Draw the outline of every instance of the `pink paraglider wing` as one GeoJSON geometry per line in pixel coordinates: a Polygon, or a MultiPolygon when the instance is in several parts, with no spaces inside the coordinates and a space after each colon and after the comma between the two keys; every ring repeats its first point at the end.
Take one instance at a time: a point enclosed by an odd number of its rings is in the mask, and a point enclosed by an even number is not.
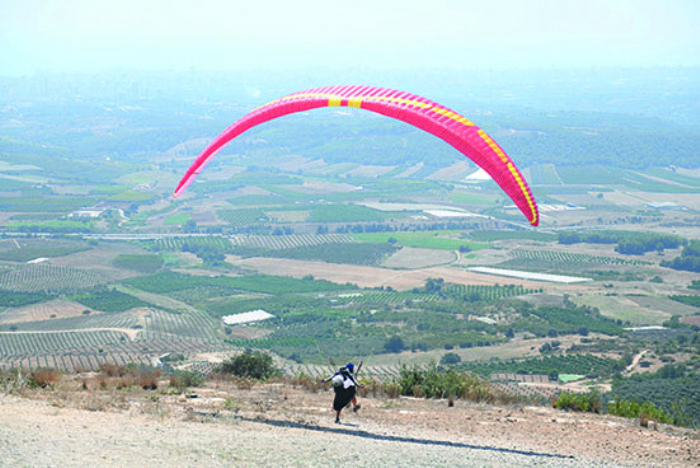
{"type": "Polygon", "coordinates": [[[481,129],[460,114],[423,97],[392,89],[363,86],[337,86],[312,89],[291,94],[271,102],[249,113],[234,123],[212,141],[197,158],[187,171],[175,191],[174,196],[179,196],[217,152],[231,140],[254,126],[285,115],[317,108],[340,106],[359,108],[371,111],[409,123],[447,142],[486,171],[514,202],[534,227],[540,222],[537,205],[528,185],[518,169],[498,144],[481,129]]]}

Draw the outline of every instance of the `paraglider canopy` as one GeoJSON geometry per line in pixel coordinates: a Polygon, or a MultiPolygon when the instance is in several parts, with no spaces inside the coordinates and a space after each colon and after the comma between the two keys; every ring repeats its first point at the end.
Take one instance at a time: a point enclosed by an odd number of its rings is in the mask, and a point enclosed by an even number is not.
{"type": "Polygon", "coordinates": [[[284,96],[252,111],[231,125],[208,145],[189,168],[175,190],[174,196],[178,197],[182,193],[217,152],[230,141],[250,128],[270,120],[293,113],[324,107],[344,106],[368,110],[409,123],[447,142],[486,171],[514,202],[534,227],[539,224],[539,215],[536,202],[528,185],[518,169],[502,148],[485,132],[465,117],[437,103],[413,94],[385,88],[362,86],[336,86],[311,89],[284,96]]]}

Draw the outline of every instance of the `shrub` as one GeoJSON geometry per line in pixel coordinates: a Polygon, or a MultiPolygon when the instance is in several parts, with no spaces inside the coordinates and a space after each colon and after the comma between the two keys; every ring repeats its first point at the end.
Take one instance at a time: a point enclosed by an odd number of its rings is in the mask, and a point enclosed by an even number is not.
{"type": "Polygon", "coordinates": [[[240,406],[236,403],[234,399],[230,397],[227,397],[224,401],[222,405],[223,408],[229,410],[238,412],[240,410],[240,406]]]}
{"type": "Polygon", "coordinates": [[[41,368],[34,371],[30,374],[29,381],[30,385],[39,387],[44,388],[51,386],[57,383],[60,379],[60,373],[56,369],[48,368],[41,368]]]}
{"type": "Polygon", "coordinates": [[[440,360],[440,364],[443,365],[452,365],[457,364],[461,362],[461,358],[457,353],[451,352],[443,355],[440,360]]]}
{"type": "Polygon", "coordinates": [[[382,384],[378,381],[374,379],[366,379],[362,378],[360,382],[362,386],[359,390],[360,396],[365,397],[370,395],[374,397],[378,396],[382,391],[382,384]]]}
{"type": "Polygon", "coordinates": [[[301,387],[310,392],[315,393],[319,391],[323,385],[319,380],[302,372],[298,372],[291,380],[291,384],[296,387],[301,387]]]}
{"type": "Polygon", "coordinates": [[[446,371],[435,368],[428,370],[419,369],[415,367],[410,369],[404,366],[400,371],[400,376],[396,383],[402,395],[413,396],[419,396],[427,398],[459,398],[478,402],[482,401],[493,402],[501,396],[483,380],[475,375],[463,372],[459,372],[453,369],[446,371]]]}
{"type": "Polygon", "coordinates": [[[596,390],[592,390],[582,394],[563,392],[553,401],[552,405],[555,409],[576,411],[600,413],[602,405],[601,393],[596,390]]]}
{"type": "Polygon", "coordinates": [[[118,366],[114,364],[106,364],[108,363],[102,365],[101,370],[106,376],[111,377],[121,377],[126,374],[126,370],[125,366],[118,366]]]}
{"type": "Polygon", "coordinates": [[[161,375],[161,371],[158,369],[141,369],[137,376],[137,384],[145,390],[154,390],[158,388],[158,380],[161,375]]]}
{"type": "Polygon", "coordinates": [[[0,392],[7,394],[19,393],[30,384],[29,380],[29,376],[25,373],[18,369],[10,369],[9,371],[3,372],[0,368],[0,392]]]}
{"type": "Polygon", "coordinates": [[[386,352],[393,353],[399,353],[406,348],[404,341],[398,336],[393,336],[384,344],[384,348],[386,352]]]}
{"type": "Polygon", "coordinates": [[[176,373],[170,376],[169,382],[170,386],[174,387],[181,391],[185,390],[189,387],[197,387],[201,385],[204,381],[204,377],[199,373],[188,370],[184,370],[176,373]]]}
{"type": "Polygon", "coordinates": [[[95,379],[100,388],[103,390],[107,389],[109,381],[109,378],[105,375],[107,374],[98,374],[95,379]]]}
{"type": "Polygon", "coordinates": [[[119,390],[131,388],[134,384],[134,379],[131,375],[126,375],[118,380],[115,385],[115,388],[119,390]]]}
{"type": "Polygon", "coordinates": [[[384,385],[384,390],[386,394],[389,398],[398,398],[401,394],[401,387],[399,383],[395,381],[393,381],[388,383],[384,385]]]}
{"type": "Polygon", "coordinates": [[[256,351],[247,350],[243,353],[228,360],[223,362],[221,368],[221,373],[230,374],[238,377],[255,379],[256,380],[266,380],[280,373],[279,369],[274,366],[272,358],[270,355],[256,351]]]}
{"type": "Polygon", "coordinates": [[[613,402],[610,402],[608,406],[608,414],[631,418],[639,418],[641,426],[647,427],[649,421],[664,423],[675,423],[674,419],[661,408],[656,408],[655,403],[647,402],[640,404],[634,402],[626,401],[616,397],[613,402]]]}

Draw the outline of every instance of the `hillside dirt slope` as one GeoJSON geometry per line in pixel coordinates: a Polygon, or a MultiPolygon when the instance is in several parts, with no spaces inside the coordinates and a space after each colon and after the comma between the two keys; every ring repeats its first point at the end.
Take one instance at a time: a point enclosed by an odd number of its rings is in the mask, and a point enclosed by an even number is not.
{"type": "Polygon", "coordinates": [[[316,393],[279,384],[256,385],[251,389],[238,389],[230,383],[208,383],[209,387],[198,389],[196,398],[145,391],[90,388],[26,389],[19,395],[0,395],[0,466],[62,467],[81,466],[323,466],[345,464],[349,466],[630,466],[700,466],[700,431],[660,425],[641,428],[638,421],[599,415],[563,412],[544,407],[498,406],[457,401],[452,408],[444,401],[407,398],[394,399],[366,397],[361,399],[362,407],[358,414],[345,409],[341,424],[335,424],[330,409],[332,393],[326,390],[316,393]]]}

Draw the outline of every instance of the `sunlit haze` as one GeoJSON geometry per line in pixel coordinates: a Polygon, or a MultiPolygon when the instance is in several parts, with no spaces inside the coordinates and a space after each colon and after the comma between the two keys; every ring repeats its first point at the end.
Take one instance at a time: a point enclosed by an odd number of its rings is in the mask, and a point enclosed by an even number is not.
{"type": "Polygon", "coordinates": [[[450,1],[438,0],[418,4],[402,1],[313,1],[297,2],[262,0],[245,2],[154,0],[93,1],[0,0],[0,75],[18,75],[46,71],[74,71],[89,72],[113,69],[172,70],[237,70],[255,68],[311,67],[359,68],[515,68],[629,66],[700,66],[700,3],[693,0],[637,1],[594,0],[590,1],[543,0],[450,1]]]}

